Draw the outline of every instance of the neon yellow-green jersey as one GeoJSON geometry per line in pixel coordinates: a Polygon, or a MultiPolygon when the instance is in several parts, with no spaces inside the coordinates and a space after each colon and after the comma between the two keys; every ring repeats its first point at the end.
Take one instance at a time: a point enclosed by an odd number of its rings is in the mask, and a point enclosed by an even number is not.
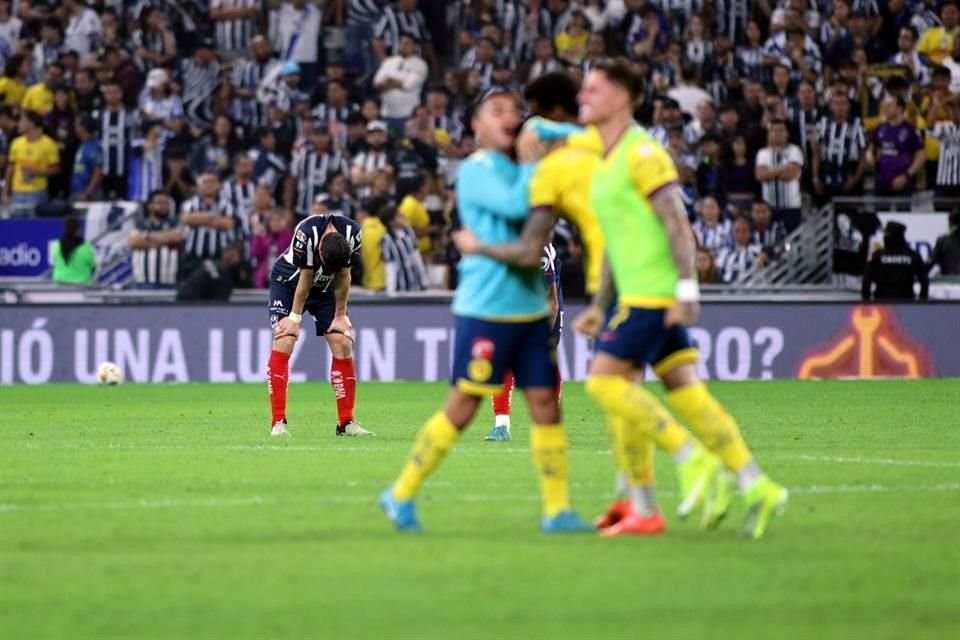
{"type": "Polygon", "coordinates": [[[602,231],[620,306],[645,308],[669,308],[675,301],[678,273],[671,251],[667,230],[651,205],[651,198],[657,191],[678,181],[677,169],[667,151],[644,129],[636,125],[626,132],[604,160],[595,167],[591,189],[591,204],[602,231]]]}

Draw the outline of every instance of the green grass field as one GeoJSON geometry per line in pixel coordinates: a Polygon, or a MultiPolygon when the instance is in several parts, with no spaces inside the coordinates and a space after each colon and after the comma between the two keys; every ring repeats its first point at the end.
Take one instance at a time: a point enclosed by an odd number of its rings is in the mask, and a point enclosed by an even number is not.
{"type": "MultiPolygon", "coordinates": [[[[960,638],[960,419],[960,382],[780,382],[715,384],[712,388],[738,418],[763,467],[793,490],[790,508],[759,543],[736,538],[742,512],[738,508],[718,532],[704,533],[672,517],[667,535],[654,539],[555,538],[537,533],[539,499],[528,453],[525,411],[517,410],[512,444],[482,443],[490,420],[479,421],[427,485],[419,506],[426,533],[412,538],[396,534],[376,508],[376,496],[397,474],[419,425],[443,400],[442,384],[361,384],[359,417],[378,437],[367,440],[335,439],[331,390],[320,383],[291,388],[291,439],[279,442],[267,436],[267,400],[262,386],[0,387],[0,638],[372,638],[406,636],[425,638],[898,638],[960,638]]],[[[605,430],[580,385],[567,384],[564,402],[571,436],[574,504],[590,518],[607,506],[614,473],[605,430]]],[[[662,456],[657,459],[662,502],[671,513],[676,501],[673,465],[662,456]]]]}

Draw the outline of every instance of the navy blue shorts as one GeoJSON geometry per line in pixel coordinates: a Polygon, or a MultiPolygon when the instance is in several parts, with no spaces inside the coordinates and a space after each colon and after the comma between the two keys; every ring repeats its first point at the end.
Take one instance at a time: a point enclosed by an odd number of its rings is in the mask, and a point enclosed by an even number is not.
{"type": "Polygon", "coordinates": [[[455,345],[451,381],[459,390],[474,395],[496,395],[502,391],[506,372],[513,372],[516,388],[557,388],[558,372],[555,342],[547,319],[525,322],[500,322],[457,316],[455,320],[455,345]]]}
{"type": "MultiPolygon", "coordinates": [[[[275,327],[280,320],[290,314],[296,288],[295,283],[287,284],[271,278],[270,291],[269,312],[271,327],[275,327]]],[[[335,312],[335,301],[332,293],[315,294],[311,292],[305,304],[304,311],[309,313],[314,317],[316,328],[316,335],[321,336],[325,335],[334,318],[335,312]]]]}
{"type": "Polygon", "coordinates": [[[698,354],[691,341],[686,327],[677,325],[670,327],[663,326],[666,309],[635,308],[618,306],[614,308],[608,316],[607,326],[598,338],[595,349],[599,353],[605,353],[622,360],[629,361],[639,368],[651,365],[657,375],[661,376],[680,364],[697,363],[698,354]]]}

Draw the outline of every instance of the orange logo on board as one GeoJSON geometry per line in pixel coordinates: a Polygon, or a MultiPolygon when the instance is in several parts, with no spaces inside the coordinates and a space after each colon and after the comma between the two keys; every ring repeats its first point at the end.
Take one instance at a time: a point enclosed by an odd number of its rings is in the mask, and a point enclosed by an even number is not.
{"type": "Polygon", "coordinates": [[[902,329],[892,309],[880,306],[858,306],[850,313],[851,328],[829,345],[818,349],[802,361],[797,376],[802,379],[855,377],[859,378],[888,377],[917,378],[931,376],[933,372],[932,360],[923,348],[914,342],[902,329]]]}

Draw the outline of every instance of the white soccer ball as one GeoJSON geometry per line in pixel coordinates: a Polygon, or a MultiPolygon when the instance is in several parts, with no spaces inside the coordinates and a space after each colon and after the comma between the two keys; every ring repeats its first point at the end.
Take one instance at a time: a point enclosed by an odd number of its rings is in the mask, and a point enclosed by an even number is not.
{"type": "Polygon", "coordinates": [[[100,385],[115,385],[120,384],[123,380],[123,372],[119,366],[112,362],[104,362],[98,366],[97,378],[100,385]]]}

